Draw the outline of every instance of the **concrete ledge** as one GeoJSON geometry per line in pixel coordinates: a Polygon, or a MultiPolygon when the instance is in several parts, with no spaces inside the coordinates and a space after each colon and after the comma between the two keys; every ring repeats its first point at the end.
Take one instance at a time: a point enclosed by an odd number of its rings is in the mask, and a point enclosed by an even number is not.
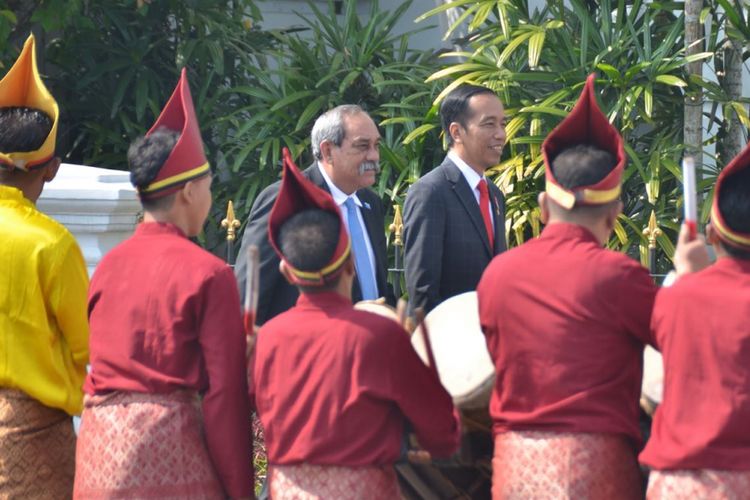
{"type": "Polygon", "coordinates": [[[68,228],[77,240],[81,248],[90,274],[104,255],[115,246],[130,236],[134,231],[141,208],[136,192],[130,183],[128,172],[71,164],[62,164],[56,178],[46,186],[37,204],[39,209],[68,228]]]}

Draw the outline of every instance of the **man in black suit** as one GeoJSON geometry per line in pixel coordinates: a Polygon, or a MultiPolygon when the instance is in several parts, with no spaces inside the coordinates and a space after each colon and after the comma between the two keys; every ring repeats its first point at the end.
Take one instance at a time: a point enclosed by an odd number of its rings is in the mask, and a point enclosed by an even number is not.
{"type": "MultiPolygon", "coordinates": [[[[382,200],[368,187],[374,184],[379,168],[379,152],[380,134],[374,122],[363,109],[355,105],[342,105],[330,110],[319,117],[312,128],[311,141],[315,163],[303,171],[303,175],[315,184],[330,193],[341,210],[350,232],[357,276],[353,285],[352,297],[354,301],[384,297],[388,303],[395,303],[393,293],[387,282],[387,272],[385,228],[382,200]]],[[[256,320],[258,326],[295,305],[298,295],[297,288],[289,284],[279,272],[279,258],[270,245],[268,238],[268,217],[280,189],[280,181],[269,186],[260,193],[254,202],[244,234],[235,270],[241,296],[244,300],[247,263],[246,247],[252,244],[258,245],[260,256],[260,289],[256,320]]]]}
{"type": "Polygon", "coordinates": [[[404,236],[406,284],[412,307],[424,307],[427,312],[449,297],[475,289],[484,270],[494,256],[506,249],[505,232],[504,198],[500,190],[484,176],[485,170],[498,164],[506,138],[504,108],[497,96],[488,88],[471,85],[461,85],[448,94],[440,106],[441,124],[450,149],[442,164],[418,180],[408,191],[404,212],[404,236]]]}

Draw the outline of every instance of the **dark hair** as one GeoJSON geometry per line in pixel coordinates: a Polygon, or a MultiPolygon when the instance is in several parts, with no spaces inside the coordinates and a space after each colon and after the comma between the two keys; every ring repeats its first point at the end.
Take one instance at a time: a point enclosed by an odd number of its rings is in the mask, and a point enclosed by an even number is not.
{"type": "MultiPolygon", "coordinates": [[[[727,226],[732,230],[741,233],[750,234],[750,168],[746,168],[728,176],[723,180],[719,200],[719,210],[727,226]]],[[[739,249],[728,244],[722,245],[731,256],[742,259],[750,259],[750,251],[739,249]]]]}
{"type": "MultiPolygon", "coordinates": [[[[307,209],[292,216],[281,227],[278,235],[279,247],[286,260],[293,266],[302,271],[319,271],[329,263],[336,249],[341,229],[339,219],[335,214],[318,209],[307,209]]],[[[338,280],[335,280],[328,288],[334,286],[338,280]]]]}
{"type": "Polygon", "coordinates": [[[486,94],[497,95],[492,90],[486,87],[468,84],[464,84],[457,87],[448,94],[441,103],[439,112],[441,121],[442,128],[448,142],[449,147],[453,146],[453,140],[450,134],[450,124],[456,122],[465,127],[466,121],[472,117],[471,111],[469,107],[469,99],[475,95],[482,94],[486,94]]]}
{"type": "MultiPolygon", "coordinates": [[[[178,132],[164,127],[160,127],[150,135],[140,137],[133,141],[128,149],[127,156],[130,172],[131,183],[137,188],[145,188],[156,178],[161,168],[171,153],[180,135],[178,132]]],[[[174,198],[173,194],[150,200],[141,200],[144,208],[149,210],[169,208],[174,198]]]]}
{"type": "Polygon", "coordinates": [[[552,161],[552,170],[557,183],[563,187],[570,190],[595,184],[604,179],[616,166],[616,159],[611,153],[590,145],[580,144],[563,149],[552,161]]]}
{"type": "Polygon", "coordinates": [[[0,151],[7,153],[35,151],[43,145],[51,130],[53,122],[50,116],[41,110],[27,107],[0,107],[0,151]]]}

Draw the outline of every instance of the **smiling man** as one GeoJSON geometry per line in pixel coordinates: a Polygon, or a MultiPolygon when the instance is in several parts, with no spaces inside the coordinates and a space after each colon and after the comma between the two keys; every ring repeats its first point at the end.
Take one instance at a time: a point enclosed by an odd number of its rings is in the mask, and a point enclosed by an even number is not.
{"type": "Polygon", "coordinates": [[[504,108],[497,96],[488,88],[471,85],[462,85],[453,90],[443,101],[440,108],[441,123],[450,149],[442,164],[424,176],[410,188],[405,202],[404,221],[406,283],[412,307],[422,307],[429,311],[449,297],[475,289],[484,270],[493,257],[506,249],[505,232],[504,199],[500,190],[484,176],[486,170],[498,164],[506,138],[504,108]]]}
{"type": "MultiPolygon", "coordinates": [[[[352,292],[353,301],[383,297],[390,303],[396,303],[387,281],[387,264],[382,201],[369,187],[374,185],[379,168],[379,156],[380,134],[371,117],[358,105],[341,105],[326,112],[316,120],[311,135],[312,152],[316,162],[303,172],[304,177],[331,194],[341,212],[351,237],[356,271],[352,292]]],[[[247,264],[245,249],[252,244],[258,245],[260,255],[260,289],[256,320],[259,325],[294,306],[299,294],[296,288],[288,283],[279,272],[279,259],[268,240],[268,217],[280,190],[280,181],[266,188],[256,199],[250,213],[235,271],[241,295],[244,294],[247,264]]]]}

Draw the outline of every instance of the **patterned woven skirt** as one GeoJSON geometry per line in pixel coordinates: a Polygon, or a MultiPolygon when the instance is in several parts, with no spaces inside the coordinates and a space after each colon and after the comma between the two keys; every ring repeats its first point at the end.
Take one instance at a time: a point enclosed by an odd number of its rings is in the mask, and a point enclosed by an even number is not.
{"type": "Polygon", "coordinates": [[[71,497],[75,467],[75,436],[71,417],[61,410],[47,407],[20,391],[8,389],[0,389],[0,498],[66,499],[71,497]]]}
{"type": "Polygon", "coordinates": [[[327,500],[331,499],[342,500],[391,500],[401,498],[396,475],[393,466],[348,467],[301,464],[299,465],[272,465],[269,472],[270,498],[274,500],[327,500]]]}
{"type": "Polygon", "coordinates": [[[634,450],[624,438],[615,435],[601,434],[543,432],[534,431],[504,432],[496,436],[493,463],[493,499],[574,499],[578,500],[619,499],[628,500],[642,498],[641,475],[634,450]]]}
{"type": "Polygon", "coordinates": [[[123,392],[116,392],[105,395],[86,397],[77,447],[74,497],[83,499],[110,498],[208,499],[224,498],[224,494],[206,448],[201,412],[197,395],[187,391],[161,395],[123,392]]]}
{"type": "Polygon", "coordinates": [[[750,498],[750,471],[705,470],[651,471],[647,493],[647,500],[744,500],[750,498]]]}

